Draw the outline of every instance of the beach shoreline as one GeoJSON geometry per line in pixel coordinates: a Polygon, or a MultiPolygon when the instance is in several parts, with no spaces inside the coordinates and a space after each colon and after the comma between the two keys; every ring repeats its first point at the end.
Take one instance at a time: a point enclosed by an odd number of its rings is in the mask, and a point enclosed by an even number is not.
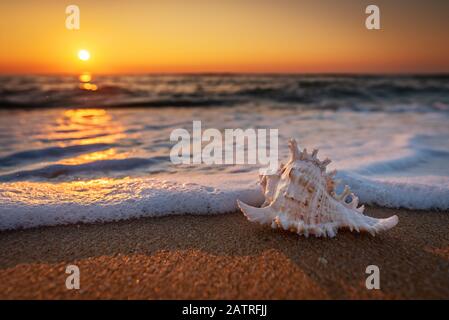
{"type": "Polygon", "coordinates": [[[449,295],[449,235],[446,228],[449,223],[449,212],[405,210],[368,207],[365,214],[377,217],[399,215],[399,224],[391,230],[376,236],[340,231],[335,239],[301,237],[284,231],[274,230],[248,222],[241,213],[202,216],[186,215],[136,219],[106,223],[69,225],[0,232],[0,299],[415,299],[428,298],[447,299],[449,295]],[[66,265],[75,264],[80,268],[80,290],[68,290],[65,285],[66,265]],[[366,267],[373,264],[380,267],[380,290],[366,290],[366,267]]]}

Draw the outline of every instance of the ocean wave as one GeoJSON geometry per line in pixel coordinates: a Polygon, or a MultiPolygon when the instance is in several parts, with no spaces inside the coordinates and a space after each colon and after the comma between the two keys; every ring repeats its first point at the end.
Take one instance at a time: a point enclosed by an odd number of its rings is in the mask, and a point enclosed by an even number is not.
{"type": "Polygon", "coordinates": [[[104,150],[114,146],[110,144],[90,144],[88,145],[79,145],[63,147],[53,147],[23,151],[14,153],[0,158],[0,167],[4,167],[20,165],[22,163],[27,163],[35,161],[41,162],[48,159],[58,159],[68,157],[79,154],[89,152],[104,150]]]}
{"type": "Polygon", "coordinates": [[[263,75],[254,76],[244,75],[233,75],[159,76],[100,76],[92,80],[96,90],[83,90],[76,77],[59,77],[55,76],[43,77],[0,77],[0,108],[35,108],[68,107],[86,108],[95,107],[146,107],[150,108],[169,107],[202,107],[225,106],[232,107],[237,105],[254,104],[271,104],[278,107],[282,105],[312,109],[329,108],[362,111],[380,110],[385,111],[398,111],[395,105],[409,110],[434,111],[449,111],[449,77],[435,75],[423,76],[383,76],[287,75],[283,76],[263,75]]]}
{"type": "MultiPolygon", "coordinates": [[[[2,184],[0,188],[0,230],[16,229],[65,224],[104,222],[143,217],[157,217],[181,214],[208,215],[238,211],[236,200],[239,199],[253,206],[260,206],[263,201],[262,192],[252,173],[244,173],[237,175],[212,175],[207,177],[143,178],[104,179],[55,183],[45,182],[12,182],[2,184]]],[[[431,183],[382,181],[347,172],[339,172],[339,178],[350,185],[363,203],[395,208],[428,209],[440,209],[447,210],[449,206],[449,181],[444,185],[437,186],[431,183]]]]}
{"type": "Polygon", "coordinates": [[[251,205],[261,205],[263,198],[258,187],[255,183],[244,181],[231,181],[227,179],[220,182],[220,186],[206,183],[187,181],[175,182],[167,180],[153,179],[102,179],[96,180],[54,184],[48,183],[19,182],[4,184],[0,187],[0,230],[15,229],[64,224],[103,222],[142,217],[154,217],[178,214],[192,214],[203,215],[233,212],[237,209],[236,200],[240,199],[251,205]]]}
{"type": "Polygon", "coordinates": [[[109,96],[99,95],[92,97],[88,97],[93,93],[87,93],[77,97],[76,99],[72,97],[58,98],[39,97],[28,100],[23,99],[19,100],[0,100],[0,108],[34,109],[39,108],[51,108],[55,107],[78,108],[94,108],[100,106],[110,108],[142,108],[146,107],[150,108],[175,107],[203,107],[226,106],[231,107],[240,103],[246,103],[247,101],[233,97],[226,98],[182,98],[156,98],[129,97],[113,98],[109,96]],[[86,95],[83,99],[83,95],[86,95]]]}
{"type": "Polygon", "coordinates": [[[436,209],[445,210],[449,209],[449,178],[445,177],[424,176],[412,178],[408,177],[402,178],[377,178],[365,176],[351,172],[338,172],[338,178],[345,184],[351,186],[351,190],[356,194],[363,203],[387,207],[391,208],[426,209],[436,209]]]}
{"type": "Polygon", "coordinates": [[[94,173],[98,175],[110,171],[127,171],[146,166],[147,167],[169,161],[169,157],[155,157],[147,159],[137,158],[118,159],[95,161],[77,165],[72,165],[56,164],[33,170],[25,170],[3,175],[0,175],[0,182],[21,181],[25,180],[42,178],[47,179],[53,179],[65,175],[70,175],[71,177],[82,174],[94,173]]]}
{"type": "MultiPolygon", "coordinates": [[[[418,167],[421,165],[428,165],[440,161],[449,162],[449,152],[445,151],[428,149],[422,149],[413,151],[409,156],[396,159],[388,160],[371,164],[358,168],[355,172],[359,174],[366,175],[378,175],[395,173],[410,170],[418,167]]],[[[438,167],[433,166],[434,170],[438,167]]]]}

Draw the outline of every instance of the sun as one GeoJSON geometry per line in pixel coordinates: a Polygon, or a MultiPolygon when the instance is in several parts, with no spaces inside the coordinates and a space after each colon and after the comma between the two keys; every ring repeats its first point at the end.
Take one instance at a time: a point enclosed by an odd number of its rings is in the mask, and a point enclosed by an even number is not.
{"type": "Polygon", "coordinates": [[[83,49],[79,51],[78,54],[79,59],[83,61],[86,61],[90,59],[90,53],[86,50],[83,49]]]}

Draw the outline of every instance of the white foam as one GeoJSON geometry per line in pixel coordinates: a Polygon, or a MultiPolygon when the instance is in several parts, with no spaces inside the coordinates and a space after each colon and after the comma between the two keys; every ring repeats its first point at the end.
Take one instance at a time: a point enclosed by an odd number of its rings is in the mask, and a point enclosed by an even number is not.
{"type": "Polygon", "coordinates": [[[342,180],[343,184],[349,185],[351,189],[359,198],[362,203],[394,208],[423,209],[440,209],[445,210],[449,209],[449,178],[436,176],[414,177],[400,177],[378,178],[372,178],[353,173],[344,172],[340,172],[338,177],[342,180]]]}
{"type": "Polygon", "coordinates": [[[254,180],[226,178],[216,175],[213,180],[209,179],[208,183],[204,183],[204,177],[185,177],[176,179],[144,179],[140,178],[110,179],[56,183],[28,182],[2,183],[0,189],[0,230],[45,226],[63,224],[102,222],[141,217],[153,217],[177,214],[217,214],[237,211],[236,199],[240,199],[252,205],[261,205],[263,198],[259,187],[254,180]]]}
{"type": "MultiPolygon", "coordinates": [[[[142,217],[156,217],[179,214],[210,215],[237,211],[236,200],[239,199],[251,205],[258,206],[263,202],[263,197],[257,181],[257,175],[253,173],[226,175],[193,176],[148,178],[102,179],[95,180],[54,183],[42,182],[24,182],[2,183],[0,190],[0,230],[24,228],[65,224],[103,222],[142,217]]],[[[341,185],[348,184],[359,197],[362,203],[391,207],[398,207],[418,209],[449,209],[449,178],[437,176],[421,178],[417,177],[375,178],[367,177],[353,172],[341,171],[337,177],[343,181],[341,185]]]]}

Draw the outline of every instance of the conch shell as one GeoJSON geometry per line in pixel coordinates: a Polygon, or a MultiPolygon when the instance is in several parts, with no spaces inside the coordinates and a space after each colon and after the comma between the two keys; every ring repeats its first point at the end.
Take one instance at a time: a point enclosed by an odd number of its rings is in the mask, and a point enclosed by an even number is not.
{"type": "Polygon", "coordinates": [[[291,156],[287,164],[281,166],[275,175],[261,175],[261,185],[266,199],[261,208],[252,207],[238,200],[238,205],[249,221],[272,226],[272,228],[280,228],[307,236],[309,235],[334,237],[340,227],[358,231],[367,231],[373,235],[381,231],[387,230],[393,227],[398,223],[397,215],[384,219],[378,219],[363,215],[364,205],[358,207],[358,199],[347,186],[339,196],[334,191],[336,183],[334,179],[336,171],[326,172],[326,167],[331,161],[327,159],[321,162],[317,157],[318,150],[316,148],[310,155],[306,149],[300,151],[295,140],[289,140],[289,147],[291,156]]]}

